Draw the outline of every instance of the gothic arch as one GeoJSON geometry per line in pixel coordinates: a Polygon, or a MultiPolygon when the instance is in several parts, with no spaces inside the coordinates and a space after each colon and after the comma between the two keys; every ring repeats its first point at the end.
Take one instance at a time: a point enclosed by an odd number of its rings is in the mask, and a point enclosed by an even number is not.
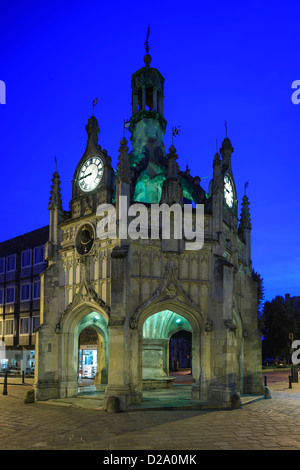
{"type": "Polygon", "coordinates": [[[147,318],[157,313],[167,310],[169,310],[185,318],[189,322],[194,333],[200,333],[201,330],[204,330],[205,323],[203,317],[199,315],[199,312],[189,305],[179,302],[175,299],[171,299],[158,302],[151,303],[142,310],[139,313],[136,317],[136,327],[139,333],[140,333],[147,318]]]}
{"type": "Polygon", "coordinates": [[[108,344],[108,333],[107,328],[109,317],[106,311],[100,308],[92,301],[87,301],[79,304],[72,309],[70,308],[62,317],[62,322],[60,325],[59,336],[61,353],[59,356],[59,370],[61,377],[61,396],[64,397],[76,396],[78,392],[78,381],[77,377],[78,359],[78,340],[80,332],[87,326],[93,326],[101,335],[107,346],[108,344]]]}
{"type": "Polygon", "coordinates": [[[171,264],[166,266],[166,269],[164,277],[161,283],[149,299],[147,300],[136,309],[130,319],[130,325],[132,329],[139,328],[141,318],[143,323],[146,319],[144,316],[148,314],[148,316],[163,310],[171,310],[186,318],[189,321],[193,323],[195,330],[203,328],[207,320],[201,308],[196,305],[182,286],[180,281],[176,275],[177,268],[176,265],[171,264]]]}
{"type": "Polygon", "coordinates": [[[168,310],[183,317],[189,322],[192,332],[193,381],[192,388],[192,397],[195,399],[207,399],[206,381],[201,381],[202,378],[207,376],[207,372],[210,367],[210,361],[207,355],[208,350],[207,343],[210,339],[210,334],[205,331],[205,322],[203,316],[189,304],[178,301],[176,298],[173,298],[151,303],[141,310],[136,318],[137,323],[135,329],[138,339],[137,343],[138,349],[134,351],[135,356],[138,362],[136,370],[139,372],[139,382],[142,383],[142,335],[144,322],[151,316],[157,313],[168,310]]]}

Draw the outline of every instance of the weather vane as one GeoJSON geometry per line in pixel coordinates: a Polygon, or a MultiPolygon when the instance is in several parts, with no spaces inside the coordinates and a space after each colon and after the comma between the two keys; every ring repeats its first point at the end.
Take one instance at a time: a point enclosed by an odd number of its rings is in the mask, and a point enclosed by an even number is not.
{"type": "Polygon", "coordinates": [[[94,115],[94,109],[98,101],[98,98],[97,98],[93,100],[93,117],[94,115]]]}
{"type": "Polygon", "coordinates": [[[129,129],[130,125],[130,119],[128,120],[129,119],[125,120],[124,118],[123,136],[124,138],[125,136],[125,129],[129,129]]]}
{"type": "Polygon", "coordinates": [[[249,181],[245,182],[244,191],[245,196],[246,194],[246,190],[249,184],[249,181]]]}
{"type": "Polygon", "coordinates": [[[145,45],[145,49],[147,54],[149,53],[149,46],[148,42],[150,31],[150,23],[148,27],[146,41],[144,45],[145,45]]]}
{"type": "Polygon", "coordinates": [[[226,135],[225,135],[227,139],[227,121],[225,119],[225,133],[226,135]]]}
{"type": "Polygon", "coordinates": [[[176,126],[178,127],[172,127],[172,146],[173,144],[173,137],[177,137],[175,136],[179,135],[180,131],[180,126],[176,126]]]}

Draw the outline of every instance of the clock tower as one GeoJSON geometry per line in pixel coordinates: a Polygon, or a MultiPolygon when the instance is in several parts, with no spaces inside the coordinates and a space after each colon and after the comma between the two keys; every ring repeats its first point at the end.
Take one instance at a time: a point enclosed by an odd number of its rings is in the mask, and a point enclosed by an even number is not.
{"type": "Polygon", "coordinates": [[[224,200],[226,207],[230,209],[236,216],[237,214],[237,202],[235,185],[233,177],[232,167],[231,160],[231,156],[234,150],[228,137],[226,137],[223,141],[222,145],[220,149],[220,152],[222,156],[222,171],[224,186],[224,200]]]}
{"type": "Polygon", "coordinates": [[[88,136],[86,149],[75,170],[74,177],[72,183],[72,199],[70,203],[70,208],[73,219],[93,213],[95,212],[99,204],[106,202],[111,204],[113,197],[114,189],[114,171],[111,165],[111,159],[106,150],[102,149],[98,142],[98,136],[100,132],[97,120],[93,115],[88,121],[86,128],[88,136]]]}
{"type": "Polygon", "coordinates": [[[49,207],[50,213],[49,241],[45,250],[48,267],[41,275],[41,323],[36,332],[35,390],[37,399],[77,397],[80,376],[80,335],[88,327],[95,331],[97,358],[93,365],[95,369],[94,385],[103,393],[103,410],[117,409],[126,410],[131,404],[142,402],[144,389],[171,388],[174,378],[170,369],[169,337],[183,330],[191,333],[192,368],[191,399],[217,403],[218,407],[241,406],[241,394],[262,394],[261,365],[261,340],[257,326],[257,286],[252,276],[251,243],[252,228],[248,198],[244,197],[241,220],[238,228],[237,197],[231,162],[233,148],[227,134],[213,160],[213,174],[209,194],[202,188],[200,177],[191,175],[189,169],[181,169],[176,149],[172,144],[166,153],[163,142],[166,126],[163,109],[164,79],[157,69],[150,67],[151,59],[147,48],[143,67],[132,75],[132,115],[130,120],[131,150],[125,137],[114,143],[119,158],[115,174],[110,156],[98,143],[99,125],[94,115],[88,120],[86,149],[75,169],[72,185],[72,198],[69,212],[62,210],[58,173],[54,175],[49,207]],[[191,227],[197,227],[198,204],[203,212],[203,247],[191,242],[187,250],[184,237],[164,237],[164,225],[174,220],[185,236],[185,219],[175,218],[174,206],[190,214],[191,227]],[[134,209],[141,212],[148,223],[137,237],[129,234],[134,209]],[[161,217],[159,231],[152,218],[153,203],[169,209],[170,221],[161,217]],[[102,238],[96,228],[105,222],[109,228],[102,238]],[[96,208],[105,202],[111,213],[107,216],[96,208]],[[118,230],[110,230],[114,223],[118,230]],[[126,212],[126,218],[118,217],[126,212]]]}

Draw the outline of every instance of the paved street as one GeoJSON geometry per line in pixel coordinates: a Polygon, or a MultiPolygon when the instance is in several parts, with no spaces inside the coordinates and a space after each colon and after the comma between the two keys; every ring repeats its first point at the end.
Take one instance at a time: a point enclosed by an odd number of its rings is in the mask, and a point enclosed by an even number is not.
{"type": "Polygon", "coordinates": [[[26,390],[30,389],[32,385],[8,385],[8,395],[2,395],[3,385],[0,385],[0,411],[1,415],[0,438],[0,450],[7,450],[125,450],[270,450],[274,449],[287,450],[300,450],[300,383],[291,385],[293,389],[289,389],[288,378],[289,371],[266,374],[273,399],[264,399],[244,405],[242,409],[224,410],[190,410],[133,411],[115,414],[110,414],[96,410],[42,403],[24,404],[23,399],[26,390]]]}

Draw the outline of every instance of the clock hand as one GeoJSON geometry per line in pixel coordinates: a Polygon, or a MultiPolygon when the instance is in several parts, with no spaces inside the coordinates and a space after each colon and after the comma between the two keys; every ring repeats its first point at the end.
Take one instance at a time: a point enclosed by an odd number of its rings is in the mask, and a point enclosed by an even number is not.
{"type": "Polygon", "coordinates": [[[88,176],[92,175],[92,173],[88,173],[90,174],[87,174],[83,176],[80,178],[79,177],[79,181],[87,177],[88,176]]]}

